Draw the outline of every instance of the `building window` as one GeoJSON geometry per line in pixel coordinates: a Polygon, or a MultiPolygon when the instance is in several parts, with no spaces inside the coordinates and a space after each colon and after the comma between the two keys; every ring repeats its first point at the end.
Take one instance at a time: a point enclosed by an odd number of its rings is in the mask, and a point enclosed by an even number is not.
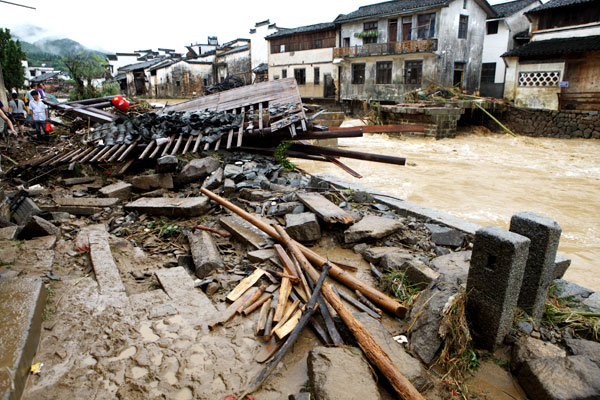
{"type": "Polygon", "coordinates": [[[463,0],[463,9],[466,9],[467,7],[468,0],[463,0]]]}
{"type": "Polygon", "coordinates": [[[417,21],[418,28],[418,38],[433,38],[435,35],[435,23],[436,13],[431,13],[425,14],[418,15],[417,21]]]}
{"type": "Polygon", "coordinates": [[[365,80],[365,63],[353,63],[352,66],[352,84],[364,84],[365,80]]]}
{"type": "Polygon", "coordinates": [[[316,39],[314,42],[314,48],[317,49],[322,48],[323,46],[323,41],[320,39],[316,39]]]}
{"type": "Polygon", "coordinates": [[[299,85],[305,85],[306,83],[306,69],[304,68],[300,68],[302,69],[294,69],[294,76],[296,80],[299,85]]]}
{"type": "MultiPolygon", "coordinates": [[[[368,22],[364,23],[363,27],[363,31],[365,32],[372,31],[377,31],[378,25],[377,21],[373,22],[368,22]]],[[[364,37],[363,40],[363,44],[368,44],[377,43],[377,36],[371,36],[369,37],[364,37]]]]}
{"type": "Polygon", "coordinates": [[[464,15],[460,15],[459,22],[458,38],[466,39],[467,38],[468,26],[468,16],[464,15]]]}
{"type": "Polygon", "coordinates": [[[392,61],[385,61],[383,62],[376,62],[376,84],[392,84],[392,61]]]}
{"type": "Polygon", "coordinates": [[[402,40],[412,40],[412,17],[403,17],[402,22],[402,40]]]}
{"type": "Polygon", "coordinates": [[[343,37],[343,47],[350,47],[350,39],[349,37],[345,37],[344,39],[343,37]]]}
{"type": "Polygon", "coordinates": [[[495,82],[496,64],[497,63],[483,63],[482,65],[481,78],[481,83],[484,84],[492,84],[495,82]]]}
{"type": "Polygon", "coordinates": [[[559,85],[560,77],[560,71],[540,71],[538,72],[520,72],[519,75],[518,85],[525,87],[555,87],[559,85]]]}
{"type": "Polygon", "coordinates": [[[320,83],[320,68],[318,67],[314,67],[314,83],[315,85],[319,85],[320,83]]]}
{"type": "Polygon", "coordinates": [[[287,78],[287,69],[283,69],[282,72],[282,78],[287,78]]]}
{"type": "Polygon", "coordinates": [[[487,22],[487,33],[488,35],[497,34],[498,32],[499,21],[495,20],[497,21],[491,21],[487,22]]]}
{"type": "Polygon", "coordinates": [[[285,44],[281,44],[280,47],[279,51],[280,53],[284,53],[285,51],[285,44]]]}
{"type": "Polygon", "coordinates": [[[419,61],[405,61],[405,84],[421,84],[422,80],[422,75],[423,63],[420,59],[419,61]]]}

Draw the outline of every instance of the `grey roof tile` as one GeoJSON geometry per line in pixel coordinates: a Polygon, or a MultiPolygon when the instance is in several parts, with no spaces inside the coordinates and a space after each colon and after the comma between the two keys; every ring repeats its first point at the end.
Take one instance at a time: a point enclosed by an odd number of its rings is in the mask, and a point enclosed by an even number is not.
{"type": "Polygon", "coordinates": [[[538,41],[532,41],[520,47],[511,50],[503,54],[502,57],[527,56],[535,56],[558,55],[568,52],[580,52],[596,50],[600,50],[600,36],[589,36],[585,37],[563,38],[538,41]]]}
{"type": "Polygon", "coordinates": [[[413,11],[424,10],[444,6],[451,2],[448,0],[396,0],[359,7],[359,9],[348,14],[342,14],[337,17],[334,22],[341,23],[359,19],[364,19],[381,15],[399,13],[409,11],[413,11]]]}
{"type": "Polygon", "coordinates": [[[265,37],[267,39],[271,39],[295,34],[325,30],[335,29],[335,23],[320,23],[316,24],[305,26],[289,29],[282,29],[277,32],[271,34],[265,37]]]}
{"type": "Polygon", "coordinates": [[[565,7],[575,5],[590,3],[595,2],[599,2],[599,0],[551,0],[546,3],[527,12],[527,14],[534,13],[550,9],[565,7]]]}
{"type": "Polygon", "coordinates": [[[511,1],[494,5],[492,7],[496,13],[499,18],[507,17],[520,11],[533,3],[538,2],[539,4],[539,0],[518,0],[514,1],[511,1]]]}

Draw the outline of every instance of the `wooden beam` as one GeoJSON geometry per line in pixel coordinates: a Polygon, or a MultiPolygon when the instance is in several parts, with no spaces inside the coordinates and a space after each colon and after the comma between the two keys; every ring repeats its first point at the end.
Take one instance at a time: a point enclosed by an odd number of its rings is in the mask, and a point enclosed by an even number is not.
{"type": "Polygon", "coordinates": [[[241,296],[259,280],[265,273],[265,271],[259,268],[258,268],[249,276],[243,279],[227,296],[227,300],[233,302],[237,300],[241,296]]]}

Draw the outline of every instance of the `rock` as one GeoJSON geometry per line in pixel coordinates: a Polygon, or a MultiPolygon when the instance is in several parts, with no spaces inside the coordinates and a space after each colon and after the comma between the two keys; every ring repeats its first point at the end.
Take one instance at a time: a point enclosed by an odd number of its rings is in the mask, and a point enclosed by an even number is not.
{"type": "Polygon", "coordinates": [[[211,234],[206,231],[195,232],[197,233],[190,232],[187,236],[195,267],[195,271],[197,276],[202,279],[218,268],[224,267],[224,264],[221,258],[215,242],[211,234]]]}
{"type": "Polygon", "coordinates": [[[210,190],[213,190],[219,187],[223,181],[223,168],[219,168],[211,174],[205,181],[203,184],[203,187],[210,190]]]}
{"type": "Polygon", "coordinates": [[[235,191],[236,186],[234,181],[230,179],[225,179],[223,186],[223,195],[226,197],[230,197],[235,191]]]}
{"type": "Polygon", "coordinates": [[[587,299],[583,301],[583,305],[589,307],[592,312],[600,313],[600,293],[592,293],[587,299]]]}
{"type": "Polygon", "coordinates": [[[301,392],[303,393],[292,394],[288,396],[288,400],[312,400],[313,398],[309,392],[301,392]]]}
{"type": "Polygon", "coordinates": [[[404,262],[400,268],[400,270],[405,272],[405,275],[412,284],[416,284],[422,287],[428,286],[431,282],[435,281],[439,278],[440,274],[430,268],[422,262],[418,260],[412,260],[404,262]]]}
{"type": "Polygon", "coordinates": [[[519,382],[529,397],[534,400],[542,399],[547,400],[559,400],[600,399],[600,367],[586,356],[578,355],[561,358],[550,358],[530,360],[525,363],[518,376],[519,382]]]}
{"type": "Polygon", "coordinates": [[[227,164],[224,169],[224,177],[227,178],[235,180],[235,178],[242,174],[243,170],[242,166],[238,166],[233,164],[227,164]]]}
{"type": "Polygon", "coordinates": [[[192,217],[204,214],[209,208],[209,199],[203,196],[202,197],[176,198],[141,198],[124,206],[125,210],[132,210],[151,215],[158,215],[176,217],[192,217]]]}
{"type": "Polygon", "coordinates": [[[566,351],[554,344],[530,337],[525,337],[516,342],[512,348],[511,361],[511,369],[516,372],[520,370],[524,363],[530,360],[546,358],[551,358],[566,357],[567,355],[566,351]]]}
{"type": "Polygon", "coordinates": [[[40,217],[36,216],[32,216],[30,220],[23,228],[19,233],[18,236],[19,239],[24,239],[28,240],[37,237],[48,236],[52,235],[56,236],[60,236],[60,229],[53,224],[40,217]]]}
{"type": "Polygon", "coordinates": [[[557,254],[556,257],[555,262],[554,275],[554,279],[561,279],[564,275],[571,264],[571,259],[567,258],[561,254],[557,254]]]}
{"type": "Polygon", "coordinates": [[[369,203],[373,201],[373,199],[371,195],[367,192],[363,191],[354,191],[349,196],[352,202],[361,203],[369,203]]]}
{"type": "Polygon", "coordinates": [[[273,192],[262,190],[256,190],[245,188],[240,190],[239,197],[246,200],[253,202],[263,202],[270,199],[275,197],[273,192]]]}
{"type": "Polygon", "coordinates": [[[571,282],[560,279],[554,281],[555,286],[556,290],[555,291],[558,298],[564,299],[568,298],[579,301],[583,301],[592,295],[593,291],[571,282]]]}
{"type": "Polygon", "coordinates": [[[155,171],[158,173],[169,173],[176,172],[179,162],[177,158],[173,155],[167,155],[157,159],[155,171]]]}
{"type": "Polygon", "coordinates": [[[360,253],[366,261],[379,265],[384,257],[388,254],[398,254],[410,257],[406,259],[413,259],[409,252],[399,247],[371,247],[360,253]]]}
{"type": "Polygon", "coordinates": [[[460,285],[466,285],[472,251],[462,251],[460,252],[452,253],[435,258],[431,261],[432,265],[439,273],[443,275],[443,280],[460,285]]]}
{"type": "Polygon", "coordinates": [[[567,348],[571,354],[576,355],[583,355],[587,356],[591,359],[596,362],[600,362],[600,343],[593,341],[581,339],[574,339],[568,338],[564,340],[564,341],[567,348]]]}
{"type": "Polygon", "coordinates": [[[315,214],[307,212],[306,213],[296,214],[288,214],[285,216],[286,224],[286,232],[293,238],[301,242],[314,241],[321,238],[321,230],[315,214]]]}
{"type": "Polygon", "coordinates": [[[95,181],[97,177],[77,177],[73,178],[68,178],[63,180],[63,184],[66,186],[72,186],[82,184],[91,183],[95,181]]]}
{"type": "Polygon", "coordinates": [[[358,254],[361,254],[370,248],[369,247],[367,244],[363,243],[360,243],[353,246],[353,251],[358,254]]]}
{"type": "Polygon", "coordinates": [[[357,320],[362,323],[375,340],[388,355],[404,376],[419,390],[425,389],[429,380],[426,372],[419,361],[404,350],[403,346],[393,340],[392,336],[381,323],[371,317],[366,313],[353,313],[357,320]]]}
{"type": "Polygon", "coordinates": [[[218,159],[211,157],[206,157],[201,159],[195,159],[186,164],[182,170],[177,176],[176,181],[178,185],[199,181],[204,179],[219,168],[220,164],[218,159]]]}
{"type": "Polygon", "coordinates": [[[526,321],[521,321],[516,324],[516,328],[520,331],[528,335],[529,335],[532,333],[533,329],[533,327],[531,323],[526,321]]]}
{"type": "Polygon", "coordinates": [[[20,229],[20,227],[16,225],[12,226],[10,226],[2,228],[0,228],[0,239],[8,240],[12,240],[17,238],[18,233],[20,229]]]}
{"type": "Polygon", "coordinates": [[[302,212],[304,211],[304,207],[300,203],[296,202],[285,202],[272,206],[267,215],[282,216],[288,214],[300,214],[294,212],[298,207],[302,207],[302,212]]]}
{"type": "Polygon", "coordinates": [[[363,358],[359,349],[355,348],[333,347],[335,348],[317,347],[310,351],[307,361],[308,367],[308,375],[310,380],[312,392],[317,400],[362,400],[367,399],[380,400],[380,394],[368,364],[363,358]],[[348,389],[351,381],[351,390],[348,389]]]}
{"type": "Polygon", "coordinates": [[[384,255],[381,259],[379,264],[382,269],[389,270],[399,270],[405,263],[410,261],[415,258],[409,253],[403,250],[399,250],[397,251],[388,253],[384,255]]]}
{"type": "Polygon", "coordinates": [[[436,245],[443,246],[458,247],[463,245],[465,235],[461,232],[453,229],[433,224],[424,224],[430,230],[431,234],[431,239],[436,245]]]}
{"type": "Polygon", "coordinates": [[[442,311],[449,298],[458,292],[458,287],[448,283],[438,283],[431,287],[421,292],[414,304],[410,314],[410,324],[412,327],[409,338],[409,343],[411,348],[425,364],[429,365],[434,359],[442,344],[442,340],[438,333],[442,317],[442,311]]]}
{"type": "Polygon", "coordinates": [[[171,174],[153,174],[149,175],[141,175],[134,177],[131,181],[133,188],[144,191],[163,188],[164,189],[171,189],[174,187],[172,178],[171,174]]]}
{"type": "Polygon", "coordinates": [[[206,287],[205,293],[210,296],[214,295],[219,289],[220,288],[219,284],[215,282],[210,282],[206,287]]]}
{"type": "Polygon", "coordinates": [[[127,183],[122,181],[117,182],[112,184],[104,187],[99,190],[100,195],[104,197],[113,198],[118,198],[122,200],[127,200],[131,195],[132,184],[127,183]]]}
{"type": "Polygon", "coordinates": [[[398,220],[374,216],[366,216],[358,222],[354,224],[344,232],[344,237],[345,243],[355,243],[364,239],[379,239],[394,233],[402,227],[402,225],[398,220]]]}

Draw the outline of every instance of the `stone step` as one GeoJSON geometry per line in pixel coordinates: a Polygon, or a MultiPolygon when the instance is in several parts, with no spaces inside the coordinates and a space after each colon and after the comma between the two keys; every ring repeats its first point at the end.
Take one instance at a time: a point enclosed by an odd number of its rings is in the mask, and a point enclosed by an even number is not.
{"type": "Polygon", "coordinates": [[[124,206],[126,210],[134,210],[142,213],[146,213],[152,215],[158,215],[174,217],[193,217],[202,215],[209,209],[209,201],[207,197],[191,197],[189,198],[141,198],[124,206]]]}
{"type": "Polygon", "coordinates": [[[21,278],[10,280],[0,279],[0,400],[15,400],[20,399],[25,386],[30,367],[39,343],[42,318],[47,292],[40,278],[21,278]]]}

